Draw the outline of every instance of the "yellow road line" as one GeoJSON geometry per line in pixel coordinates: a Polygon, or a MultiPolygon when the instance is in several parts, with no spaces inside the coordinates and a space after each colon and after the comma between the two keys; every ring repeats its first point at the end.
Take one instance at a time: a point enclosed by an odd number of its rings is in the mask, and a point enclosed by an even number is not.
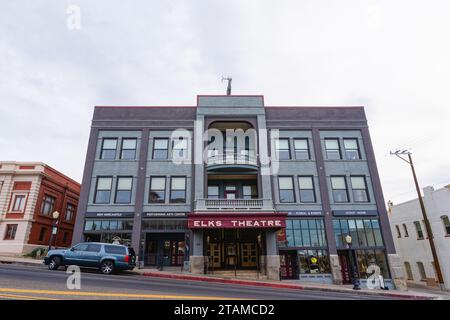
{"type": "Polygon", "coordinates": [[[90,292],[71,291],[47,290],[26,289],[6,288],[0,288],[0,292],[9,293],[29,293],[34,294],[57,295],[79,296],[98,297],[127,298],[162,299],[189,299],[212,300],[236,300],[237,298],[218,297],[210,296],[179,295],[173,295],[151,294],[138,294],[116,293],[90,292]]]}
{"type": "Polygon", "coordinates": [[[43,297],[31,296],[20,295],[6,294],[0,294],[0,298],[5,298],[21,300],[57,300],[59,299],[43,297]]]}

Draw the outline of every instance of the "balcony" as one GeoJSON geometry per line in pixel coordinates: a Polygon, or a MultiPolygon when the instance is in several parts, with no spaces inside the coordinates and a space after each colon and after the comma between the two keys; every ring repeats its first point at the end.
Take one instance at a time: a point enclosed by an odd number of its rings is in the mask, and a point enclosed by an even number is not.
{"type": "Polygon", "coordinates": [[[254,210],[259,211],[274,211],[273,203],[271,199],[197,199],[195,209],[197,211],[210,211],[214,210],[219,211],[241,211],[245,210],[250,211],[254,210]]]}
{"type": "Polygon", "coordinates": [[[242,150],[241,153],[227,152],[219,153],[218,150],[211,150],[208,152],[207,165],[208,170],[211,170],[227,168],[231,168],[240,169],[238,168],[247,169],[257,169],[258,166],[257,159],[254,153],[247,150],[242,150]]]}

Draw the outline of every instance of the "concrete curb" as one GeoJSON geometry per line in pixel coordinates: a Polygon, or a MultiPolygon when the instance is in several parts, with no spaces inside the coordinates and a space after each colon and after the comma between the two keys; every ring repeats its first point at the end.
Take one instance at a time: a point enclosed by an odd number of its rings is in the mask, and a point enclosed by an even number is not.
{"type": "Polygon", "coordinates": [[[38,261],[34,262],[30,261],[19,261],[15,260],[1,259],[0,257],[0,264],[11,264],[20,265],[33,266],[44,265],[43,261],[38,261]]]}
{"type": "Polygon", "coordinates": [[[404,294],[392,292],[380,291],[371,291],[363,290],[359,291],[327,287],[318,287],[292,284],[274,283],[258,281],[235,279],[231,279],[207,277],[172,274],[165,274],[149,272],[140,273],[138,272],[132,272],[147,277],[153,277],[197,281],[233,284],[252,286],[258,286],[285,289],[308,290],[345,293],[351,293],[364,295],[383,296],[387,296],[395,298],[406,298],[418,300],[435,300],[439,298],[438,296],[428,296],[413,294],[404,294]]]}

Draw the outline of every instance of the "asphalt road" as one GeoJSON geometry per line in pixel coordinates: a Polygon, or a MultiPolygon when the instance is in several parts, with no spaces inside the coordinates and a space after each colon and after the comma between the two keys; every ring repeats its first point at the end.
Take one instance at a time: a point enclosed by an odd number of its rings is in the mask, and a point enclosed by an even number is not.
{"type": "Polygon", "coordinates": [[[90,300],[97,299],[103,300],[110,299],[178,299],[182,300],[209,299],[239,299],[294,300],[353,299],[367,299],[371,300],[380,299],[390,299],[387,297],[369,296],[357,294],[338,293],[308,290],[300,290],[282,289],[204,282],[146,277],[129,273],[123,273],[116,275],[103,275],[96,271],[82,271],[81,276],[81,290],[68,290],[66,283],[69,276],[64,270],[50,271],[44,266],[22,266],[11,264],[0,264],[0,299],[27,299],[31,300],[52,299],[86,299],[90,300]]]}

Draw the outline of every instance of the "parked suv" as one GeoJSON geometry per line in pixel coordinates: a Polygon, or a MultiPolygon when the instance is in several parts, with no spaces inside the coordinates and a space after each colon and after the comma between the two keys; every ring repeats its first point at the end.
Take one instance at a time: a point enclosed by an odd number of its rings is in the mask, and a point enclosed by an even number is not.
{"type": "Polygon", "coordinates": [[[127,270],[132,270],[136,265],[136,257],[133,248],[122,245],[103,243],[89,242],[87,243],[80,243],[69,249],[59,250],[50,250],[44,260],[44,262],[50,270],[56,270],[61,266],[76,265],[83,268],[96,268],[105,274],[110,274],[116,271],[127,270]]]}

